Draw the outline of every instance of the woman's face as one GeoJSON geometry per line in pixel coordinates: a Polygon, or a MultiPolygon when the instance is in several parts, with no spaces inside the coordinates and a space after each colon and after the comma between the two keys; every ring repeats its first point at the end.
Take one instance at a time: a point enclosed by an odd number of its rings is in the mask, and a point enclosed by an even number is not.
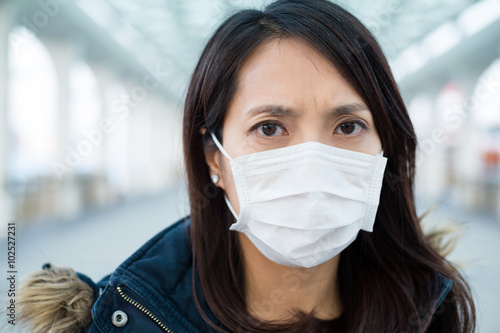
{"type": "MultiPolygon", "coordinates": [[[[223,125],[223,146],[232,158],[252,153],[284,147],[312,141],[344,149],[375,155],[381,152],[381,143],[370,111],[356,91],[348,85],[335,68],[316,51],[303,42],[289,39],[267,41],[245,62],[239,73],[238,88],[228,108],[223,125]]],[[[218,150],[207,155],[210,173],[220,175],[220,181],[216,184],[225,191],[237,214],[239,214],[239,205],[229,161],[218,150]]]]}

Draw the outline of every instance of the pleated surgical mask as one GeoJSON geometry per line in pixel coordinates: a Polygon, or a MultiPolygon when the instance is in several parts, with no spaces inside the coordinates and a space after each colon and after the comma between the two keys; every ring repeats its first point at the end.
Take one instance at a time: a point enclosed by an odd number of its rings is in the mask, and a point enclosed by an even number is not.
{"type": "Polygon", "coordinates": [[[221,152],[229,159],[240,208],[239,215],[237,215],[226,195],[225,200],[236,220],[229,229],[244,233],[266,258],[280,264],[293,267],[314,267],[333,258],[353,242],[360,230],[372,232],[379,201],[384,171],[388,160],[382,154],[372,155],[338,148],[316,142],[311,142],[239,156],[233,159],[224,149],[214,134],[210,134],[221,152]]]}

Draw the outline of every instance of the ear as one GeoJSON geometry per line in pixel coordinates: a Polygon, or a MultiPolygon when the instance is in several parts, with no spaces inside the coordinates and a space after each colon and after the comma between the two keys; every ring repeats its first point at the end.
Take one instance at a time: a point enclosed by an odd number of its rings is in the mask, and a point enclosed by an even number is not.
{"type": "MultiPolygon", "coordinates": [[[[210,176],[215,175],[219,176],[219,181],[214,185],[224,189],[224,186],[222,178],[221,158],[221,154],[216,145],[212,141],[210,136],[210,144],[204,145],[205,160],[208,166],[209,170],[210,176]]],[[[200,133],[203,137],[208,129],[204,128],[201,128],[200,133]]]]}

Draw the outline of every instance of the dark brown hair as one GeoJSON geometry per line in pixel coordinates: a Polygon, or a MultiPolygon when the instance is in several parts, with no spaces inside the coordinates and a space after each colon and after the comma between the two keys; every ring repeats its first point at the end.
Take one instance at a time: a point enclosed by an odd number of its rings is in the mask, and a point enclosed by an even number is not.
{"type": "Polygon", "coordinates": [[[416,138],[410,119],[386,59],[374,37],[357,19],[339,6],[325,0],[308,1],[278,0],[262,10],[243,10],[229,17],[216,31],[208,43],[193,74],[185,104],[183,136],[191,211],[191,234],[193,253],[193,263],[199,275],[203,300],[194,297],[199,310],[213,328],[220,331],[203,313],[203,307],[207,305],[217,319],[231,332],[302,332],[310,330],[367,332],[473,332],[475,325],[475,311],[469,288],[456,269],[433,248],[422,232],[416,213],[413,194],[416,138]],[[343,311],[339,319],[327,322],[315,319],[313,314],[298,313],[294,322],[287,323],[261,322],[249,314],[245,303],[240,250],[236,234],[228,228],[235,221],[224,202],[223,193],[211,183],[204,152],[214,147],[208,131],[213,131],[222,143],[222,126],[227,108],[237,88],[239,70],[246,59],[265,41],[274,38],[293,38],[305,41],[326,58],[358,93],[371,111],[388,161],[378,210],[373,232],[360,232],[357,238],[341,255],[338,272],[338,280],[343,311]],[[426,316],[436,305],[442,281],[441,276],[452,279],[453,286],[434,316],[426,316]],[[209,130],[202,134],[203,127],[209,130]]]}

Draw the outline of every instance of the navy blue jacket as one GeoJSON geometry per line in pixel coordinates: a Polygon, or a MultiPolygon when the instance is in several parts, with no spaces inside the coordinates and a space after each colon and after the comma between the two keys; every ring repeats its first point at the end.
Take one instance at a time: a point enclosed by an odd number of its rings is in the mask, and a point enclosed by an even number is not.
{"type": "MultiPolygon", "coordinates": [[[[159,233],[151,239],[124,262],[112,273],[96,284],[83,275],[79,274],[81,278],[91,285],[98,296],[92,308],[93,323],[83,331],[87,333],[132,332],[146,332],[150,333],[161,332],[172,332],[176,333],[193,332],[208,332],[213,331],[200,315],[194,303],[192,292],[192,256],[189,232],[190,222],[189,218],[184,218],[159,233]]],[[[224,328],[208,309],[200,292],[199,281],[196,275],[195,280],[198,299],[206,315],[219,327],[224,328]]],[[[440,304],[452,286],[452,280],[444,279],[439,302],[440,304]]]]}
{"type": "MultiPolygon", "coordinates": [[[[107,276],[95,285],[86,278],[87,283],[91,284],[98,297],[92,308],[93,323],[83,332],[95,333],[122,332],[168,332],[179,333],[190,332],[194,333],[209,332],[210,328],[200,315],[194,303],[192,292],[192,256],[189,233],[190,221],[188,217],[179,221],[157,234],[118,267],[112,274],[107,276]]],[[[219,323],[203,302],[202,294],[198,294],[198,300],[213,323],[219,323]]],[[[200,290],[199,279],[195,278],[196,290],[200,290]]]]}

